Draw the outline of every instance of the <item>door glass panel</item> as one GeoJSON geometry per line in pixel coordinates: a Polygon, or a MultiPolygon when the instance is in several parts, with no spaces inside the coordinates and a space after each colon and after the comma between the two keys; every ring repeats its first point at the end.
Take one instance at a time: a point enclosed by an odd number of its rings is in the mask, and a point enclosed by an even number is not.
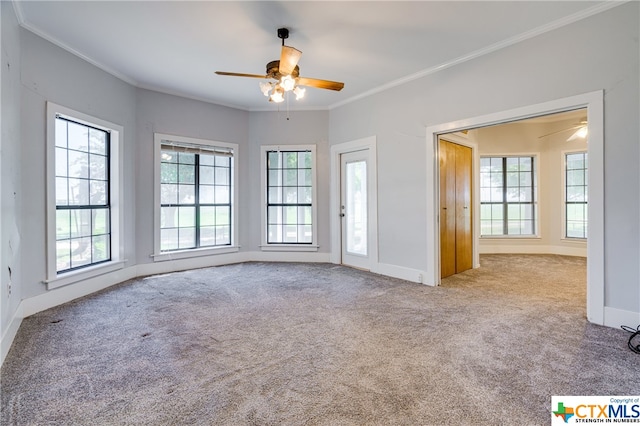
{"type": "Polygon", "coordinates": [[[345,197],[346,241],[346,249],[349,253],[367,256],[367,237],[368,233],[367,228],[368,223],[367,212],[367,178],[366,160],[346,163],[346,183],[345,187],[346,191],[345,197]]]}

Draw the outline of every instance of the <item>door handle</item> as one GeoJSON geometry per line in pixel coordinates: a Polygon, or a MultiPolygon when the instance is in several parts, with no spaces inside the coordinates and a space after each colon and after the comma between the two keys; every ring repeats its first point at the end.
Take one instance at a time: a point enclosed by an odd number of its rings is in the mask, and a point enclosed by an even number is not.
{"type": "Polygon", "coordinates": [[[339,213],[341,214],[338,216],[343,217],[346,215],[344,213],[339,213]]]}

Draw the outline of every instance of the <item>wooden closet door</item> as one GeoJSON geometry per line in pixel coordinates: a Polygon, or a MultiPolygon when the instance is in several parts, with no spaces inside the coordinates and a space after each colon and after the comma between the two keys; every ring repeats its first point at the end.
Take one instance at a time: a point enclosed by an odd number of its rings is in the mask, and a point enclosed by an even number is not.
{"type": "Polygon", "coordinates": [[[456,234],[455,238],[456,242],[456,274],[472,268],[472,217],[471,193],[472,171],[472,152],[471,148],[459,145],[455,145],[456,155],[456,167],[455,171],[456,179],[456,188],[455,192],[456,196],[455,206],[456,212],[456,234]]]}
{"type": "Polygon", "coordinates": [[[439,146],[440,176],[440,249],[441,279],[472,268],[472,206],[471,202],[472,168],[472,149],[440,139],[439,146]]]}
{"type": "Polygon", "coordinates": [[[456,273],[456,213],[455,209],[456,203],[456,186],[455,181],[456,177],[455,166],[456,158],[454,145],[448,142],[441,140],[439,144],[440,176],[440,248],[441,270],[441,277],[446,277],[456,273]]]}

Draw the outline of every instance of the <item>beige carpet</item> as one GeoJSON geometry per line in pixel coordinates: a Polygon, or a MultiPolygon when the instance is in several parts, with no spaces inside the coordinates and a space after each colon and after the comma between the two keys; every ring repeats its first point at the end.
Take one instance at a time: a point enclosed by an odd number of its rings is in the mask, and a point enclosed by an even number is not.
{"type": "Polygon", "coordinates": [[[362,425],[367,424],[441,425],[550,424],[551,395],[640,395],[640,357],[627,349],[627,332],[593,325],[585,321],[585,259],[555,256],[482,256],[483,267],[445,280],[441,287],[433,288],[328,264],[286,264],[250,263],[203,269],[135,280],[25,319],[2,369],[2,425],[80,424],[84,425],[139,424],[151,425],[210,424],[362,425]]]}

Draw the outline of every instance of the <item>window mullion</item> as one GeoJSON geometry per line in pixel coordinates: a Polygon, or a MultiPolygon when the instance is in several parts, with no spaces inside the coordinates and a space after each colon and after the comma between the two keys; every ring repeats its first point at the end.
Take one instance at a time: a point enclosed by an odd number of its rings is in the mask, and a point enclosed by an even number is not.
{"type": "Polygon", "coordinates": [[[194,154],[195,162],[194,182],[195,186],[194,190],[195,204],[195,247],[200,247],[201,244],[200,239],[200,170],[199,172],[200,154],[194,154]]]}

